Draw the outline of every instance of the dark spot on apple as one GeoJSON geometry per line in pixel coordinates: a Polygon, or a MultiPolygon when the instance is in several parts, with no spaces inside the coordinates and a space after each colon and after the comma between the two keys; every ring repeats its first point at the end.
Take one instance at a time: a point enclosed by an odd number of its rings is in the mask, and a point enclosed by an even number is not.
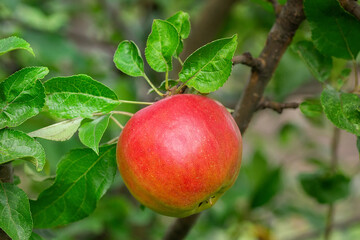
{"type": "Polygon", "coordinates": [[[204,203],[202,202],[200,202],[198,206],[199,207],[204,203]]]}

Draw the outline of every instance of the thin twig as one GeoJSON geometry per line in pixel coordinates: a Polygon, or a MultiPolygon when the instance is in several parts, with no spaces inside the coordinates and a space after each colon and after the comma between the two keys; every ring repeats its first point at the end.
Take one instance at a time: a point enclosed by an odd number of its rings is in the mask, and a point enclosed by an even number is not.
{"type": "Polygon", "coordinates": [[[124,127],[116,118],[111,115],[110,116],[110,117],[122,130],[124,127]]]}
{"type": "MultiPolygon", "coordinates": [[[[331,144],[331,161],[330,165],[332,173],[336,172],[337,167],[338,163],[338,154],[339,136],[340,132],[338,128],[334,126],[334,129],[331,144]]],[[[324,233],[324,240],[329,240],[331,236],[334,216],[335,214],[335,205],[336,204],[333,203],[329,204],[328,211],[326,219],[326,223],[324,233]]]]}
{"type": "Polygon", "coordinates": [[[127,112],[123,111],[111,111],[111,113],[115,114],[124,115],[132,117],[134,114],[132,113],[127,112]]]}
{"type": "Polygon", "coordinates": [[[285,103],[281,103],[269,101],[262,100],[259,104],[257,110],[265,109],[268,108],[273,110],[280,114],[285,109],[295,109],[299,107],[299,103],[293,102],[285,103]]]}
{"type": "Polygon", "coordinates": [[[355,17],[360,21],[360,6],[357,2],[356,0],[338,0],[341,5],[344,9],[355,17]]]}
{"type": "Polygon", "coordinates": [[[248,52],[246,52],[241,55],[235,56],[234,56],[232,60],[233,65],[240,64],[246,65],[253,68],[259,69],[263,67],[263,62],[259,59],[251,57],[253,56],[248,52]]]}
{"type": "Polygon", "coordinates": [[[111,144],[117,142],[117,141],[119,138],[119,136],[118,136],[114,138],[105,143],[106,144],[111,144]]]}

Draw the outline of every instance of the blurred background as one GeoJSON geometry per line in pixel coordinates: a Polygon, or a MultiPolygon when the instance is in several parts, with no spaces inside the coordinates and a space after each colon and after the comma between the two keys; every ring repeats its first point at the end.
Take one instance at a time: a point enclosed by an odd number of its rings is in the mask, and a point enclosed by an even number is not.
{"type": "MultiPolygon", "coordinates": [[[[146,93],[150,89],[143,79],[126,76],[116,69],[112,61],[112,57],[119,42],[126,39],[135,41],[143,55],[147,37],[151,30],[152,20],[156,18],[165,19],[181,9],[191,15],[192,33],[186,41],[182,57],[183,61],[193,51],[204,44],[213,40],[238,34],[238,47],[236,54],[248,52],[257,57],[264,46],[268,32],[276,18],[271,4],[265,0],[79,0],[0,0],[0,38],[16,35],[28,41],[34,50],[36,57],[24,51],[15,51],[0,57],[0,81],[21,68],[28,66],[47,66],[51,71],[45,80],[55,76],[65,76],[84,73],[112,88],[121,100],[154,101],[155,95],[146,93]]],[[[312,118],[305,117],[299,109],[285,110],[281,115],[271,110],[258,111],[244,136],[243,165],[237,182],[218,202],[213,208],[203,213],[187,239],[205,240],[273,240],[320,239],[326,221],[327,205],[321,205],[305,194],[299,182],[299,174],[313,172],[330,163],[333,127],[322,114],[312,118]]],[[[143,209],[130,195],[122,183],[118,173],[116,180],[107,194],[101,199],[95,212],[85,219],[67,226],[49,230],[37,230],[41,235],[50,240],[116,240],[120,239],[143,240],[160,239],[174,219],[156,214],[148,209],[143,209]]],[[[360,213],[359,200],[360,194],[359,155],[356,145],[356,137],[341,130],[339,140],[339,164],[343,172],[352,177],[350,195],[335,205],[335,222],[339,224],[334,227],[333,239],[360,239],[360,213]]],[[[301,102],[308,98],[318,99],[322,86],[313,77],[295,51],[290,47],[283,57],[266,91],[266,97],[277,102],[301,102]]],[[[52,182],[57,164],[63,155],[71,149],[83,146],[76,136],[65,142],[54,142],[38,139],[45,148],[48,163],[44,172],[39,174],[29,165],[15,165],[16,179],[32,200],[52,182]]],[[[234,108],[250,75],[250,69],[242,65],[235,65],[230,78],[222,88],[209,96],[220,101],[229,108],[234,108]]],[[[29,132],[58,121],[43,113],[22,124],[18,129],[29,132]]],[[[296,34],[294,42],[311,38],[309,27],[306,20],[296,34]]],[[[334,59],[333,81],[338,81],[347,62],[342,60],[334,59]]],[[[103,139],[104,143],[119,135],[119,128],[114,124],[110,126],[103,139]]],[[[147,66],[146,72],[155,85],[159,85],[164,76],[153,71],[147,66]]],[[[122,104],[119,109],[130,112],[137,112],[139,106],[122,104]]],[[[181,67],[175,64],[174,77],[181,67]]],[[[123,117],[119,120],[125,124],[128,117],[123,117]]],[[[287,0],[281,0],[282,5],[287,0]]]]}

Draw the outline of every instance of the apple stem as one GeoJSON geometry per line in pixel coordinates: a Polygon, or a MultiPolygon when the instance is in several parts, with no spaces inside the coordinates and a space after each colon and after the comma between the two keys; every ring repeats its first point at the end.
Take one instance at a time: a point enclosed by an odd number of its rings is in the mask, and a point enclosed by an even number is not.
{"type": "Polygon", "coordinates": [[[110,117],[122,130],[124,127],[116,118],[111,115],[110,116],[110,117]]]}
{"type": "Polygon", "coordinates": [[[112,114],[116,114],[130,116],[131,118],[134,114],[129,112],[121,111],[111,111],[112,114]]]}
{"type": "Polygon", "coordinates": [[[132,104],[147,105],[151,105],[155,102],[144,102],[136,101],[122,100],[117,100],[121,103],[127,103],[132,104]]]}
{"type": "Polygon", "coordinates": [[[144,72],[143,76],[148,83],[154,90],[159,96],[163,97],[165,95],[159,91],[153,84],[150,79],[149,79],[145,73],[144,72]]]}
{"type": "Polygon", "coordinates": [[[169,90],[168,77],[169,71],[166,71],[165,76],[165,86],[166,90],[169,90]]]}
{"type": "Polygon", "coordinates": [[[114,138],[105,143],[106,144],[111,144],[116,142],[119,138],[119,136],[118,136],[114,138]]]}
{"type": "Polygon", "coordinates": [[[178,58],[177,58],[179,62],[181,65],[182,66],[183,66],[183,62],[179,56],[178,58]]]}

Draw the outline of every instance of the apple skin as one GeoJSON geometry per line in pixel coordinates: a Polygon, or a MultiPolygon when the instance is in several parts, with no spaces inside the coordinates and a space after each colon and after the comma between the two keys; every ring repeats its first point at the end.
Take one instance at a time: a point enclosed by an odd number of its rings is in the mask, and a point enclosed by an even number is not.
{"type": "Polygon", "coordinates": [[[240,169],[242,152],[242,138],[239,130],[234,120],[225,107],[218,102],[203,96],[188,94],[180,94],[165,98],[139,111],[128,121],[119,138],[117,146],[117,163],[124,182],[134,197],[145,206],[161,214],[174,217],[185,217],[199,212],[212,206],[219,198],[227,190],[234,184],[240,169]]]}

